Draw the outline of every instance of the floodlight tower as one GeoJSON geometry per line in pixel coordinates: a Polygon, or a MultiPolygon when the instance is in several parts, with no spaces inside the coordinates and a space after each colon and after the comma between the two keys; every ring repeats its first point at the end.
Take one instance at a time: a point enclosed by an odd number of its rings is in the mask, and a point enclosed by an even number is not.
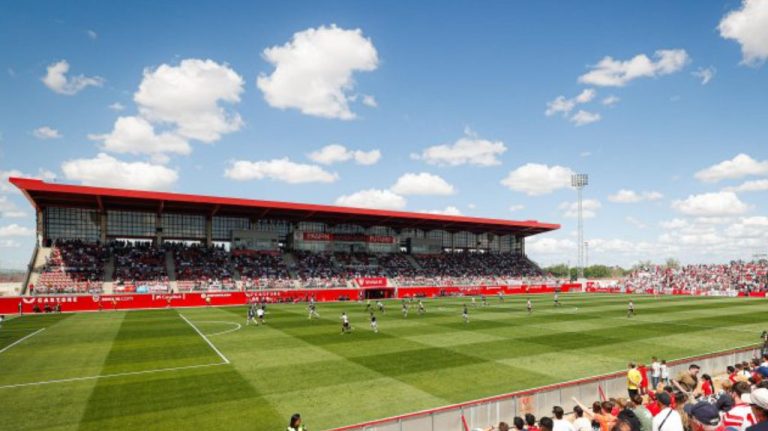
{"type": "Polygon", "coordinates": [[[582,189],[588,185],[588,174],[573,174],[571,177],[571,181],[572,187],[576,188],[578,195],[578,261],[577,265],[578,271],[578,278],[583,280],[584,274],[584,248],[583,225],[582,198],[582,189]]]}

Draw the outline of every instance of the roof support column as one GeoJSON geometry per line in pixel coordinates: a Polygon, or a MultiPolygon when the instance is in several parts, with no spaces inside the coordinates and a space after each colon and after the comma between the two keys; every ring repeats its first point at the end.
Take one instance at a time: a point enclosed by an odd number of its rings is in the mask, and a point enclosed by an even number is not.
{"type": "Polygon", "coordinates": [[[44,210],[41,208],[37,208],[36,213],[36,241],[39,246],[44,246],[45,235],[44,214],[44,210]]]}
{"type": "Polygon", "coordinates": [[[162,213],[157,213],[155,217],[155,244],[154,244],[157,249],[162,247],[163,236],[162,213]]]}
{"type": "Polygon", "coordinates": [[[107,240],[107,234],[108,218],[107,211],[103,210],[100,213],[100,240],[101,244],[106,244],[107,240]]]}
{"type": "Polygon", "coordinates": [[[206,234],[205,240],[206,246],[210,246],[213,244],[212,231],[212,216],[206,216],[205,227],[205,236],[206,234]]]}

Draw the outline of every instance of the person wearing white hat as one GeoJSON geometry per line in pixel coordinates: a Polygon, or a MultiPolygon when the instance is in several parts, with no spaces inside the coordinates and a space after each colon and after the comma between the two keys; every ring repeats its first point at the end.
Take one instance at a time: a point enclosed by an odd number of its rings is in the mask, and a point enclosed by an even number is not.
{"type": "Polygon", "coordinates": [[[764,388],[759,388],[752,391],[750,394],[746,394],[742,397],[743,401],[750,405],[752,409],[752,411],[757,423],[746,430],[747,431],[768,431],[768,389],[764,388]]]}

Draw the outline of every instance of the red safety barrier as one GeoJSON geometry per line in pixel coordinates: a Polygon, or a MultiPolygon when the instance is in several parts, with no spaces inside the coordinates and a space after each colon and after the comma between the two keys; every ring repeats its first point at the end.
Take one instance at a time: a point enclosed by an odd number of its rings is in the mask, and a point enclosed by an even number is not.
{"type": "MultiPolygon", "coordinates": [[[[297,289],[250,291],[204,292],[178,293],[150,293],[146,294],[130,293],[121,294],[83,295],[66,294],[39,296],[15,297],[0,297],[0,314],[18,314],[20,302],[24,313],[32,313],[37,306],[40,311],[45,311],[46,306],[53,308],[58,304],[63,312],[138,309],[155,309],[175,307],[230,306],[244,305],[251,301],[265,301],[270,303],[307,301],[311,298],[319,302],[340,301],[356,301],[362,298],[364,289],[338,288],[328,289],[297,289]]],[[[469,295],[496,295],[500,292],[511,295],[552,293],[557,289],[553,286],[539,285],[535,286],[494,286],[410,287],[397,288],[397,298],[454,296],[469,295]]],[[[580,285],[561,285],[558,291],[567,292],[580,285]]]]}

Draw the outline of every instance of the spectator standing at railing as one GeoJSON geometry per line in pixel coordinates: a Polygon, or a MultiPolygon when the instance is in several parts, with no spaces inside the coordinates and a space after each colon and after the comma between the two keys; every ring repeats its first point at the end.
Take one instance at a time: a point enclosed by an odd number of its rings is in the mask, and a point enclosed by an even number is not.
{"type": "Polygon", "coordinates": [[[539,431],[539,427],[536,424],[536,419],[534,415],[532,414],[529,413],[525,414],[525,421],[527,426],[527,430],[530,431],[539,431]]]}
{"type": "Polygon", "coordinates": [[[661,377],[661,365],[656,356],[652,357],[651,370],[651,384],[652,386],[651,391],[656,391],[661,377]]]}
{"type": "Polygon", "coordinates": [[[627,381],[627,386],[629,398],[631,398],[635,395],[639,394],[642,381],[642,376],[640,372],[637,368],[635,363],[632,362],[628,364],[627,381]]]}

